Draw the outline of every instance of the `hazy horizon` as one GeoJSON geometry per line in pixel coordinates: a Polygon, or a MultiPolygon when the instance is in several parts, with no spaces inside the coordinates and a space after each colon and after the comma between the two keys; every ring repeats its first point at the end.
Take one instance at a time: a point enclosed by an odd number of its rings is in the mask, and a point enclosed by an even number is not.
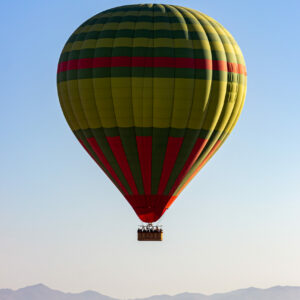
{"type": "MultiPolygon", "coordinates": [[[[268,298],[269,297],[279,296],[281,291],[297,290],[300,297],[300,286],[273,286],[263,289],[254,287],[250,287],[234,290],[227,292],[222,292],[222,291],[211,294],[197,293],[186,291],[179,293],[171,295],[167,294],[153,295],[149,295],[139,299],[150,299],[154,298],[160,300],[156,298],[163,297],[184,297],[183,299],[187,300],[189,296],[193,299],[197,295],[207,297],[220,297],[221,295],[225,297],[229,297],[233,295],[238,296],[238,295],[246,297],[253,296],[258,293],[262,293],[269,292],[268,298]]],[[[76,296],[82,294],[86,294],[92,292],[96,294],[93,294],[93,300],[98,300],[96,299],[97,293],[100,296],[108,297],[112,299],[117,299],[114,297],[101,293],[101,291],[89,290],[83,290],[76,293],[72,291],[64,291],[53,288],[41,283],[35,284],[36,285],[22,287],[14,290],[8,289],[14,293],[18,293],[18,300],[31,300],[26,298],[26,294],[32,295],[37,294],[39,297],[51,292],[50,294],[53,298],[53,290],[70,296],[76,296]],[[21,294],[20,292],[23,292],[23,299],[21,294]]],[[[1,300],[1,292],[5,291],[7,296],[7,289],[0,289],[0,300],[1,300]]],[[[275,299],[269,298],[273,300],[275,299]]]]}

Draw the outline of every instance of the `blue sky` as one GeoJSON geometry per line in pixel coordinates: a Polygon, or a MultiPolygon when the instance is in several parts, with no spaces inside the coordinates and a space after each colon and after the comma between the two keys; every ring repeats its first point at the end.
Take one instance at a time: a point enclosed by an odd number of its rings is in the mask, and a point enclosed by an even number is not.
{"type": "Polygon", "coordinates": [[[298,1],[279,2],[269,1],[201,1],[189,0],[168,2],[197,9],[216,19],[230,31],[240,45],[246,59],[248,75],[248,91],[243,112],[235,129],[221,149],[190,184],[162,219],[165,230],[164,243],[143,244],[136,241],[136,230],[139,220],[124,199],[80,146],[67,126],[60,108],[56,90],[56,71],[59,55],[67,38],[86,19],[107,8],[132,3],[143,3],[138,1],[55,0],[47,1],[7,1],[0,4],[1,64],[1,99],[0,122],[2,130],[0,153],[0,288],[17,288],[41,282],[54,288],[74,292],[91,289],[116,297],[140,297],[159,293],[202,292],[207,294],[251,286],[264,287],[275,285],[300,285],[300,200],[299,183],[300,149],[299,130],[300,126],[299,59],[300,44],[298,36],[300,5],[298,1]]]}

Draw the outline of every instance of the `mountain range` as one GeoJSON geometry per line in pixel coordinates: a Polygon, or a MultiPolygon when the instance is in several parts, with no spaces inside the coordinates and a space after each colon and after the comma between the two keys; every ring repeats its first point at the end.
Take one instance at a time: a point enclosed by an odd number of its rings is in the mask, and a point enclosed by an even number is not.
{"type": "MultiPolygon", "coordinates": [[[[157,295],[146,298],[132,299],[133,300],[300,300],[300,287],[282,286],[276,286],[271,288],[265,289],[253,288],[241,289],[226,293],[221,293],[209,295],[206,295],[198,293],[183,293],[172,296],[168,295],[157,295]]],[[[42,284],[37,284],[39,285],[30,286],[16,290],[6,289],[0,289],[0,300],[121,300],[119,299],[110,297],[94,291],[87,291],[80,293],[66,293],[52,289],[42,284]]]]}

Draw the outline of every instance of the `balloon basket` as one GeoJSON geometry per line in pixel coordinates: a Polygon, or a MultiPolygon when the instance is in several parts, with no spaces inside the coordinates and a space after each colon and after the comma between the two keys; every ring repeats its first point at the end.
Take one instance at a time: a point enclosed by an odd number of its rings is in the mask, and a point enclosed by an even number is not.
{"type": "Polygon", "coordinates": [[[150,223],[148,224],[139,226],[138,230],[137,231],[137,240],[140,241],[162,241],[163,239],[163,233],[162,226],[154,226],[150,223]]]}

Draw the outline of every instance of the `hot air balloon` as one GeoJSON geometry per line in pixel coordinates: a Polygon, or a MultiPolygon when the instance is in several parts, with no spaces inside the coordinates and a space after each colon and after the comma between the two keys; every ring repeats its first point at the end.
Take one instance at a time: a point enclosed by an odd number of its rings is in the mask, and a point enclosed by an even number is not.
{"type": "MultiPolygon", "coordinates": [[[[221,146],[235,126],[242,109],[246,93],[246,69],[244,59],[240,49],[233,37],[223,26],[210,17],[198,11],[180,6],[157,4],[140,4],[117,7],[104,11],[89,19],[76,29],[65,44],[59,60],[57,78],[59,100],[65,117],[71,129],[82,146],[111,180],[124,196],[142,221],[150,224],[145,232],[156,233],[152,240],[161,240],[162,232],[151,224],[159,219],[174,201],[185,187],[221,146]]],[[[151,240],[150,236],[144,238],[139,234],[139,240],[151,240]]]]}

